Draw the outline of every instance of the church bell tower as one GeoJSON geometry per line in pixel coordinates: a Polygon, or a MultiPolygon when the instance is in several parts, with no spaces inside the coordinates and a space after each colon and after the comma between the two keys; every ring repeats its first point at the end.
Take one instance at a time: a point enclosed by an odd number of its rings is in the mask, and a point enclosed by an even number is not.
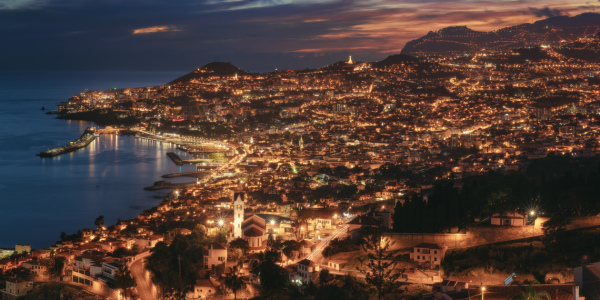
{"type": "Polygon", "coordinates": [[[241,227],[244,220],[244,193],[235,193],[234,196],[234,232],[234,238],[241,238],[242,236],[242,229],[241,227]]]}

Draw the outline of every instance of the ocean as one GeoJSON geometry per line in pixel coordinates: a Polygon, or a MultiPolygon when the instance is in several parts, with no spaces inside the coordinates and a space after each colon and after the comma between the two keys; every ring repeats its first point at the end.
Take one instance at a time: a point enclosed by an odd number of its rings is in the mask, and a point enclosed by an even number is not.
{"type": "MultiPolygon", "coordinates": [[[[139,71],[0,71],[0,247],[13,247],[17,244],[31,244],[34,249],[45,248],[57,242],[61,232],[74,233],[79,229],[93,228],[96,217],[103,215],[108,226],[120,219],[135,218],[139,213],[158,204],[168,191],[146,191],[142,189],[161,179],[163,174],[192,171],[194,166],[177,167],[165,154],[170,151],[177,152],[174,145],[138,139],[132,136],[102,135],[85,148],[55,158],[40,158],[35,154],[67,143],[78,138],[86,128],[95,125],[91,122],[59,120],[39,109],[44,106],[48,110],[56,109],[58,103],[85,90],[104,90],[115,88],[150,86],[163,84],[185,73],[185,71],[163,72],[139,71]]],[[[173,182],[191,182],[191,178],[168,179],[173,182]]]]}

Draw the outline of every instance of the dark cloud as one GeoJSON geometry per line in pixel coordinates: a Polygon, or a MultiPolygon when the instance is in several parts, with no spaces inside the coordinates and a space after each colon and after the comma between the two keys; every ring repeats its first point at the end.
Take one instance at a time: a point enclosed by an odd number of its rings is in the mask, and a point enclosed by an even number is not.
{"type": "Polygon", "coordinates": [[[552,9],[548,7],[545,7],[540,9],[533,7],[529,7],[530,12],[534,14],[535,16],[540,17],[552,17],[561,16],[564,14],[558,9],[552,9]]]}
{"type": "Polygon", "coordinates": [[[422,14],[424,15],[420,15],[419,14],[418,19],[433,19],[438,17],[438,15],[434,14],[422,14]]]}
{"type": "MultiPolygon", "coordinates": [[[[136,0],[129,1],[115,0],[0,0],[0,69],[165,69],[192,69],[214,60],[227,60],[247,70],[262,70],[313,67],[345,59],[350,54],[360,60],[379,60],[392,53],[398,53],[406,42],[424,35],[429,31],[457,24],[494,26],[494,29],[531,20],[532,13],[540,18],[562,14],[554,0],[549,0],[546,8],[534,9],[528,1],[517,1],[518,6],[507,8],[505,3],[480,1],[475,4],[469,0],[446,1],[440,0],[367,1],[363,0],[136,0]],[[527,16],[513,12],[527,10],[527,16]]],[[[588,0],[574,0],[582,5],[588,0]]]]}

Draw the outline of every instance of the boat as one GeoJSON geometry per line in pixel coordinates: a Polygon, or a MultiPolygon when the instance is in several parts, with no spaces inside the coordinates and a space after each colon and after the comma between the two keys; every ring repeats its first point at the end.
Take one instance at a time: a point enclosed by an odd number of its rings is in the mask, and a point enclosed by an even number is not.
{"type": "Polygon", "coordinates": [[[95,140],[99,135],[93,127],[88,127],[84,132],[81,137],[74,141],[72,141],[67,145],[60,147],[52,149],[36,154],[38,156],[46,158],[53,157],[68,153],[85,147],[95,140]]]}

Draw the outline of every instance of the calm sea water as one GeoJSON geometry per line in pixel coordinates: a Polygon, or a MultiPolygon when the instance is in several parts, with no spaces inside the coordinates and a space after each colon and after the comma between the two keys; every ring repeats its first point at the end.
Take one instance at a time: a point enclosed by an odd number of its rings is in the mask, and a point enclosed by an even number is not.
{"type": "MultiPolygon", "coordinates": [[[[16,72],[0,71],[0,247],[12,247],[16,244],[29,244],[38,249],[47,247],[57,241],[61,232],[74,233],[81,228],[93,228],[94,219],[100,215],[104,216],[107,224],[114,224],[118,218],[124,219],[133,218],[143,211],[158,204],[166,192],[150,192],[142,189],[160,179],[162,174],[191,171],[191,165],[182,170],[166,157],[166,152],[177,151],[173,145],[147,141],[128,136],[102,135],[86,148],[54,158],[39,158],[35,154],[53,147],[64,145],[80,136],[86,128],[95,124],[86,122],[57,120],[54,115],[47,115],[39,108],[55,109],[57,104],[84,90],[104,90],[112,88],[149,86],[163,84],[185,73],[183,72],[122,72],[47,71],[39,72],[23,71],[16,72]]],[[[192,179],[178,178],[173,182],[184,182],[192,179]]]]}

